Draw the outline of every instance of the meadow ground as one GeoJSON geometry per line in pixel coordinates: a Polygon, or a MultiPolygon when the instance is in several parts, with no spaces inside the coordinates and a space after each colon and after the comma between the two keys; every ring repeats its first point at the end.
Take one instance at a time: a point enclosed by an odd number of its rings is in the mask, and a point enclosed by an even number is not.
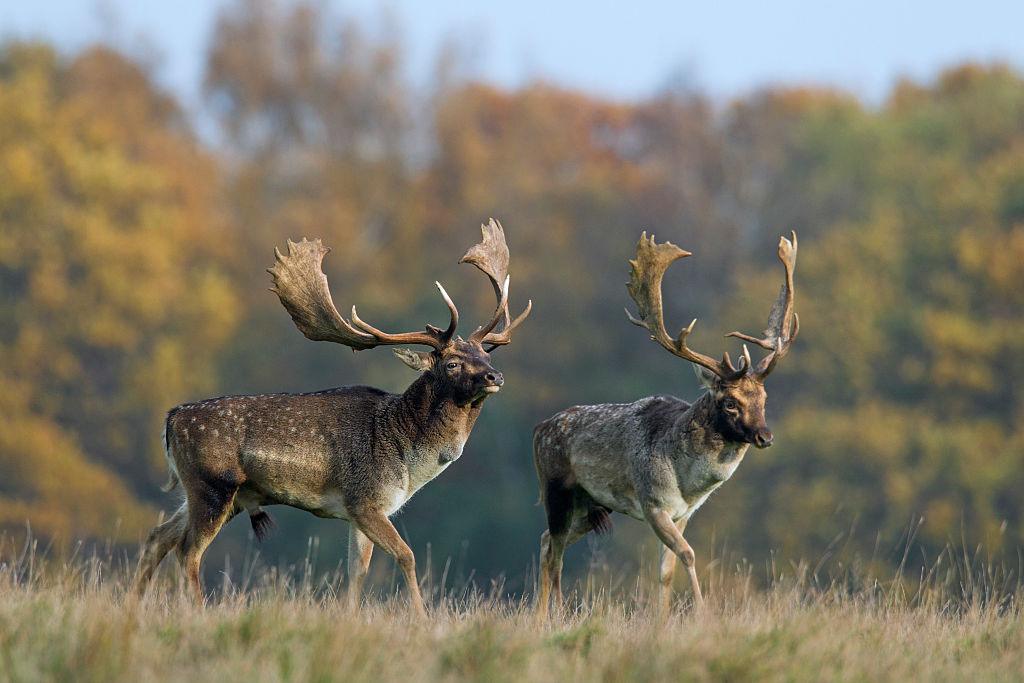
{"type": "Polygon", "coordinates": [[[853,575],[823,580],[805,566],[776,574],[768,588],[755,588],[749,570],[705,570],[710,601],[700,613],[692,610],[684,590],[674,611],[664,620],[651,609],[650,576],[613,598],[593,580],[575,596],[565,613],[544,624],[535,619],[531,603],[482,595],[469,588],[443,597],[434,589],[429,621],[417,622],[405,610],[404,594],[369,597],[358,615],[346,611],[331,588],[333,576],[314,581],[301,570],[291,574],[271,571],[247,578],[244,586],[220,590],[205,609],[190,604],[178,589],[177,571],[167,571],[141,604],[126,598],[127,564],[97,558],[44,561],[31,551],[0,560],[0,679],[7,681],[334,681],[471,681],[782,680],[936,680],[1009,681],[1024,678],[1024,620],[1020,582],[1011,573],[991,571],[954,552],[917,580],[865,581],[853,575]]]}

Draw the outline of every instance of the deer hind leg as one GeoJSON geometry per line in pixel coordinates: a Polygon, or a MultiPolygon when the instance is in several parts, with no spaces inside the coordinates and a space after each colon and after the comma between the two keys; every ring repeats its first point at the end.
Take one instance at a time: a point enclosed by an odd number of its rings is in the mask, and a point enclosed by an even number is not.
{"type": "Polygon", "coordinates": [[[364,581],[368,572],[373,550],[373,543],[368,536],[364,533],[354,524],[350,524],[348,542],[348,555],[347,560],[348,586],[347,595],[349,608],[356,611],[359,607],[362,589],[364,581]]]}
{"type": "Polygon", "coordinates": [[[582,489],[576,488],[568,491],[570,503],[565,513],[565,521],[549,519],[549,524],[558,521],[562,522],[543,533],[541,541],[541,587],[539,599],[539,616],[547,618],[549,602],[553,599],[557,610],[561,610],[563,603],[561,579],[562,579],[564,554],[566,549],[596,529],[595,522],[608,525],[607,514],[602,508],[602,515],[593,515],[593,501],[582,489]]]}
{"type": "Polygon", "coordinates": [[[410,596],[411,606],[420,618],[426,618],[426,613],[420,591],[416,574],[414,554],[385,514],[378,510],[366,510],[352,515],[352,523],[375,544],[394,558],[403,572],[410,596]]]}
{"type": "Polygon", "coordinates": [[[134,589],[138,598],[143,596],[158,566],[170,550],[180,543],[185,530],[188,513],[187,503],[183,503],[169,519],[153,528],[144,544],[136,575],[134,589]]]}
{"type": "Polygon", "coordinates": [[[187,525],[178,548],[178,557],[194,598],[199,605],[205,604],[205,600],[200,575],[200,569],[203,555],[225,523],[237,513],[233,502],[239,486],[232,481],[214,481],[212,482],[200,482],[187,490],[188,500],[188,518],[187,525]]]}
{"type": "Polygon", "coordinates": [[[553,597],[557,604],[561,605],[561,577],[564,553],[568,533],[573,522],[574,514],[574,494],[572,489],[565,486],[561,480],[550,480],[545,484],[543,498],[547,519],[548,529],[542,533],[539,570],[540,586],[538,605],[539,615],[543,618],[547,617],[550,602],[553,597]]]}
{"type": "Polygon", "coordinates": [[[700,588],[695,565],[695,556],[692,548],[683,536],[681,531],[666,512],[658,507],[644,511],[648,521],[658,537],[672,553],[679,558],[687,569],[689,575],[694,596],[695,603],[699,606],[703,606],[703,598],[700,588]]]}
{"type": "Polygon", "coordinates": [[[563,550],[556,549],[561,545],[561,538],[553,543],[552,537],[549,530],[545,530],[542,534],[541,539],[539,569],[539,593],[537,607],[539,616],[543,619],[548,618],[549,606],[552,596],[552,587],[557,585],[556,592],[560,603],[560,579],[563,550]]]}

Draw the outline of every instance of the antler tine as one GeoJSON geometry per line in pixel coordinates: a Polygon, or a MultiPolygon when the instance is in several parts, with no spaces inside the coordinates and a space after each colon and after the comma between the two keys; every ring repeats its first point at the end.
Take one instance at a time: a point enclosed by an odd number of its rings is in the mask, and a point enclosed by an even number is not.
{"type": "Polygon", "coordinates": [[[508,344],[511,340],[511,334],[528,315],[532,309],[532,300],[519,316],[512,320],[509,312],[508,297],[510,278],[508,274],[509,254],[502,225],[492,217],[488,223],[481,225],[482,241],[468,250],[458,262],[463,263],[470,263],[475,266],[488,277],[494,289],[497,300],[497,306],[490,322],[474,331],[470,337],[471,341],[490,345],[489,351],[498,346],[508,344]],[[493,332],[494,328],[503,321],[503,328],[498,332],[493,332]]]}
{"type": "Polygon", "coordinates": [[[504,282],[501,288],[497,306],[491,320],[483,326],[479,327],[471,334],[470,339],[480,341],[493,330],[506,313],[510,280],[509,276],[506,275],[504,282]]]}
{"type": "Polygon", "coordinates": [[[778,247],[778,257],[785,269],[785,279],[778,296],[770,311],[769,319],[764,338],[758,338],[736,331],[726,334],[757,345],[770,351],[760,362],[753,372],[762,379],[773,370],[779,360],[785,356],[799,331],[799,318],[794,310],[794,275],[798,246],[796,231],[791,231],[792,240],[781,236],[778,247]]]}
{"type": "Polygon", "coordinates": [[[752,366],[752,361],[747,347],[744,343],[743,351],[738,368],[732,364],[731,357],[727,351],[723,352],[723,359],[721,365],[729,375],[729,379],[737,379],[745,375],[752,366]]]}
{"type": "MultiPolygon", "coordinates": [[[[454,336],[459,320],[459,313],[454,303],[442,285],[439,281],[435,281],[435,285],[439,291],[450,313],[450,322],[448,328],[441,332],[442,338],[449,340],[454,336]]],[[[434,331],[439,329],[428,324],[428,330],[434,331]]]]}
{"type": "MultiPolygon", "coordinates": [[[[532,300],[528,300],[527,305],[522,313],[516,318],[510,322],[506,322],[505,326],[500,332],[488,334],[483,342],[491,345],[486,350],[489,352],[495,348],[510,343],[511,339],[511,334],[528,316],[532,309],[532,300]]],[[[506,305],[505,314],[506,321],[508,320],[507,307],[506,305]]]]}
{"type": "Polygon", "coordinates": [[[662,295],[662,280],[667,268],[675,261],[692,254],[669,242],[658,244],[644,232],[637,246],[636,258],[629,261],[631,269],[630,278],[627,288],[638,309],[639,318],[633,316],[627,308],[626,313],[631,323],[647,329],[651,334],[651,338],[673,354],[708,369],[724,379],[732,378],[736,371],[725,356],[723,364],[689,348],[686,342],[696,323],[696,318],[686,327],[681,330],[676,340],[670,338],[664,326],[662,295]]]}
{"type": "Polygon", "coordinates": [[[425,345],[440,350],[446,346],[454,334],[458,321],[458,310],[440,283],[435,283],[449,309],[451,320],[447,329],[443,331],[429,325],[425,331],[394,334],[385,333],[361,320],[352,306],[351,323],[339,314],[332,300],[327,279],[322,270],[322,260],[330,250],[322,245],[321,240],[309,241],[305,239],[297,243],[288,240],[288,254],[284,255],[275,247],[275,265],[268,269],[275,282],[271,290],[275,292],[301,332],[311,340],[337,342],[357,350],[373,348],[377,346],[397,344],[425,345]]]}
{"type": "Polygon", "coordinates": [[[387,333],[380,330],[359,318],[356,307],[352,305],[351,314],[352,324],[364,332],[371,335],[382,345],[405,344],[422,344],[432,346],[439,350],[445,347],[454,334],[459,320],[459,313],[454,303],[441,284],[435,280],[435,284],[448,308],[450,315],[450,322],[448,328],[444,330],[428,324],[425,332],[387,333]]]}

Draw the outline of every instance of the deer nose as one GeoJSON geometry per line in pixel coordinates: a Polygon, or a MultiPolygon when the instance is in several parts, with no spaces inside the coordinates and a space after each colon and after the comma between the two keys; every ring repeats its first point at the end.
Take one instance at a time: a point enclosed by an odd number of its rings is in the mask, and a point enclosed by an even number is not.
{"type": "Polygon", "coordinates": [[[497,386],[502,386],[504,382],[503,375],[502,373],[495,371],[486,373],[485,378],[490,384],[497,386]]]}
{"type": "Polygon", "coordinates": [[[771,446],[773,441],[773,436],[772,432],[766,429],[762,429],[757,432],[754,439],[755,446],[759,448],[766,448],[771,446]]]}

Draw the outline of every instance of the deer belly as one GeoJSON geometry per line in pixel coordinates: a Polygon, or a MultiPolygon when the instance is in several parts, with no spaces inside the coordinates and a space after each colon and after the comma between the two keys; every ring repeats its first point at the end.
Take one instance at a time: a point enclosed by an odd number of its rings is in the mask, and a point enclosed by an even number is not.
{"type": "MultiPolygon", "coordinates": [[[[631,479],[622,473],[622,468],[603,467],[599,468],[579,468],[575,471],[577,482],[596,502],[612,510],[639,520],[645,519],[636,489],[631,479]]],[[[665,510],[674,520],[689,516],[696,509],[682,494],[676,485],[658,487],[649,492],[657,506],[665,510]]]]}
{"type": "Polygon", "coordinates": [[[601,505],[614,511],[638,519],[643,519],[643,514],[632,483],[628,479],[616,477],[594,476],[578,477],[577,482],[593,499],[601,505]]]}
{"type": "Polygon", "coordinates": [[[245,487],[257,494],[261,504],[282,504],[305,510],[322,517],[347,518],[339,490],[335,491],[331,483],[329,463],[326,455],[288,448],[253,448],[243,452],[242,463],[247,479],[245,487]]]}

